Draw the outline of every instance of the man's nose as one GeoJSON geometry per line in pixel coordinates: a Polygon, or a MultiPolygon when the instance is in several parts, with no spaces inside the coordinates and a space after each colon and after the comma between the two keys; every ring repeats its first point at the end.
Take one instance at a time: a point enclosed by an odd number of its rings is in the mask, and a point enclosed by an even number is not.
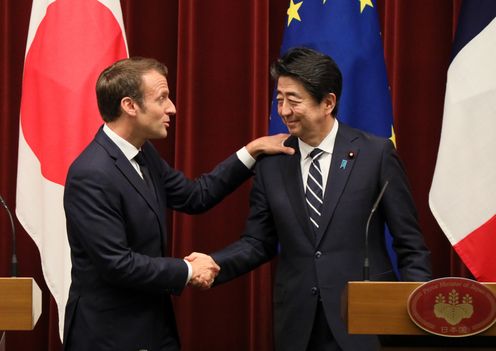
{"type": "Polygon", "coordinates": [[[174,103],[170,99],[169,102],[166,106],[165,113],[170,116],[176,114],[176,109],[174,103]]]}
{"type": "Polygon", "coordinates": [[[280,106],[280,109],[279,114],[282,116],[287,116],[291,114],[292,112],[292,110],[289,104],[286,100],[283,100],[280,106]]]}

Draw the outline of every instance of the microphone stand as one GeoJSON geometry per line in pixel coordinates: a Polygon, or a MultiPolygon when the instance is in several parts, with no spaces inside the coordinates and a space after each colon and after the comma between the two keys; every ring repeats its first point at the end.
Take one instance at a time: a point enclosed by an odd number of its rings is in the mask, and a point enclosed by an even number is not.
{"type": "Polygon", "coordinates": [[[11,276],[13,277],[17,277],[17,265],[18,263],[16,253],[16,235],[14,221],[11,212],[8,207],[4,199],[0,196],[0,202],[7,212],[10,220],[11,226],[12,248],[11,269],[11,276]]]}
{"type": "Polygon", "coordinates": [[[386,180],[374,204],[370,213],[366,224],[365,235],[365,250],[364,254],[363,275],[363,281],[370,281],[370,275],[369,268],[370,270],[369,259],[369,255],[368,250],[369,252],[368,244],[369,228],[371,220],[380,202],[390,181],[386,180]]]}

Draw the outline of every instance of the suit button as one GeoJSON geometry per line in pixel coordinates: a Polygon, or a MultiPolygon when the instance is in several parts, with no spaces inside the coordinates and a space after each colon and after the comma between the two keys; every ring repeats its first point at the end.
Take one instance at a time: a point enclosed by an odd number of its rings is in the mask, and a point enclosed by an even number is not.
{"type": "Polygon", "coordinates": [[[322,255],[321,251],[317,251],[315,254],[315,258],[317,258],[317,259],[321,257],[322,255]]]}
{"type": "Polygon", "coordinates": [[[317,295],[318,291],[318,288],[316,287],[312,287],[311,289],[312,295],[317,295]]]}

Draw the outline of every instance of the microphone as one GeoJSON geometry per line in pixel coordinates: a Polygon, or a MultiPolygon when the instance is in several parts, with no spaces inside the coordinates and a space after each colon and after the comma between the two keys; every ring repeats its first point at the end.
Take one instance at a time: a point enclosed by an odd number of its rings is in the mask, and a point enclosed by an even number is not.
{"type": "Polygon", "coordinates": [[[364,281],[368,281],[370,280],[369,271],[369,263],[368,244],[368,240],[369,228],[371,220],[380,202],[389,183],[389,182],[390,181],[386,180],[372,208],[370,213],[366,224],[365,235],[365,251],[364,255],[363,274],[363,279],[364,281]]]}
{"type": "Polygon", "coordinates": [[[13,277],[17,277],[17,262],[18,264],[16,253],[16,236],[15,227],[12,215],[5,201],[1,195],[0,196],[0,202],[7,212],[10,220],[11,226],[12,248],[11,269],[11,276],[13,277]]]}

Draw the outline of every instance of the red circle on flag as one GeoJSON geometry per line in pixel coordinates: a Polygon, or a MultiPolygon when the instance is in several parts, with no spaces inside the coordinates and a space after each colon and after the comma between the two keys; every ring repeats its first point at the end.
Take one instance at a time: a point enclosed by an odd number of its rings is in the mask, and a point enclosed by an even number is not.
{"type": "Polygon", "coordinates": [[[41,164],[41,172],[46,179],[63,185],[69,166],[94,136],[99,126],[103,123],[97,108],[95,92],[95,83],[101,71],[118,59],[127,57],[122,31],[111,10],[96,0],[57,0],[48,6],[46,14],[39,25],[25,60],[21,109],[21,127],[25,140],[41,164]]]}

